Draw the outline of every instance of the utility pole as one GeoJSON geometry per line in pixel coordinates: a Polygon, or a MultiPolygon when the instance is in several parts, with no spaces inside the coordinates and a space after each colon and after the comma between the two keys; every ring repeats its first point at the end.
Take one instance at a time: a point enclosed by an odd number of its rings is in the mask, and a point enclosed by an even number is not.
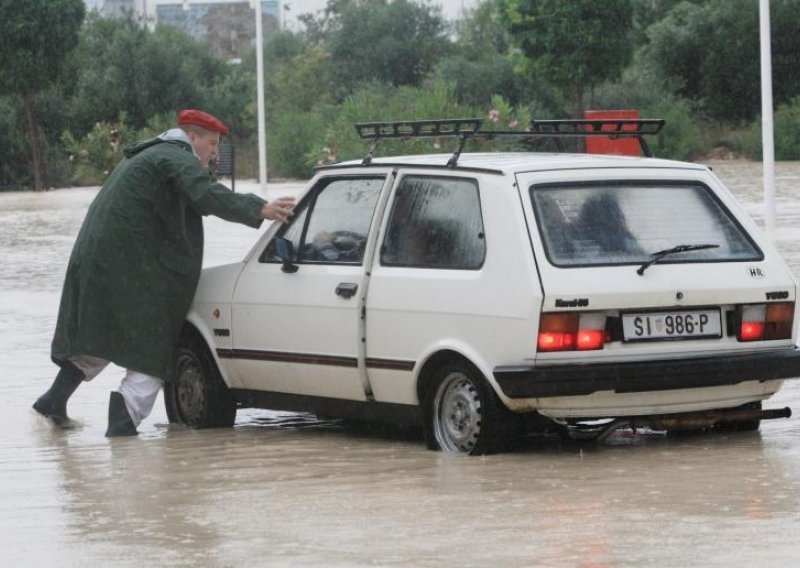
{"type": "Polygon", "coordinates": [[[765,212],[765,227],[769,234],[774,228],[776,212],[775,203],[774,145],[773,122],[773,101],[771,55],[771,36],[769,0],[760,0],[760,32],[761,66],[762,132],[764,194],[765,212]]]}
{"type": "Polygon", "coordinates": [[[263,49],[262,10],[262,4],[261,0],[251,0],[251,6],[255,6],[256,20],[256,51],[257,73],[257,96],[258,118],[259,174],[259,178],[260,188],[262,196],[266,196],[267,182],[267,162],[265,116],[264,86],[263,49]]]}

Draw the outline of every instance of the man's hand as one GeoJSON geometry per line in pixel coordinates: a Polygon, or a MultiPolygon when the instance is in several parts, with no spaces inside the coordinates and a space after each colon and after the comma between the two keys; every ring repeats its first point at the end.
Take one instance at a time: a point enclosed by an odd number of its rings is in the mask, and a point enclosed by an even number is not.
{"type": "Polygon", "coordinates": [[[261,214],[262,217],[268,220],[277,220],[285,224],[294,213],[293,212],[295,202],[295,198],[286,196],[275,199],[269,202],[262,207],[261,214]]]}

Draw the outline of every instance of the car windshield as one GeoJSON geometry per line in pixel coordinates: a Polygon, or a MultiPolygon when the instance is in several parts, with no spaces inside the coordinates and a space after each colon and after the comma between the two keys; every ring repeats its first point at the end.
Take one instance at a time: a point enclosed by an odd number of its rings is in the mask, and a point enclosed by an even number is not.
{"type": "Polygon", "coordinates": [[[676,247],[688,247],[685,251],[669,255],[659,262],[666,263],[761,260],[762,254],[741,227],[712,195],[710,189],[701,184],[685,183],[658,184],[651,182],[606,183],[600,184],[557,184],[535,185],[530,188],[530,194],[543,244],[550,262],[561,267],[646,263],[655,253],[676,247]],[[693,250],[698,245],[718,245],[693,250]]]}

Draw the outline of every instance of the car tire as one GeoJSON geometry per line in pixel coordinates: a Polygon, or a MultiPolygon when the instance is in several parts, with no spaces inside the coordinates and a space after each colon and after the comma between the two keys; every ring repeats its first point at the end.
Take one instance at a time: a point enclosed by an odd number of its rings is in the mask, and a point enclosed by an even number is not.
{"type": "Polygon", "coordinates": [[[164,396],[167,413],[170,423],[179,423],[195,429],[208,428],[230,427],[234,424],[237,407],[236,402],[224,381],[204,342],[196,337],[189,337],[181,340],[178,364],[178,375],[176,381],[165,383],[164,396]]]}
{"type": "Polygon", "coordinates": [[[458,362],[446,364],[436,370],[423,394],[423,412],[424,422],[423,429],[428,449],[450,452],[458,452],[471,455],[481,455],[494,453],[503,449],[507,412],[491,387],[475,368],[465,363],[458,362]]]}

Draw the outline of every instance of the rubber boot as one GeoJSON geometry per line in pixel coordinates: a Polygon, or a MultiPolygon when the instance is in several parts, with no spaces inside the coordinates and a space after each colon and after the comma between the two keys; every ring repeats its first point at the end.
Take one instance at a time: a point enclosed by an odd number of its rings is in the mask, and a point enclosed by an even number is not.
{"type": "Polygon", "coordinates": [[[34,410],[53,421],[57,426],[65,428],[70,426],[71,422],[67,415],[66,409],[67,401],[84,380],[84,373],[70,363],[63,363],[50,389],[36,400],[33,405],[34,410]]]}
{"type": "Polygon", "coordinates": [[[127,409],[124,398],[121,393],[114,391],[110,392],[108,423],[108,428],[105,434],[106,437],[131,436],[137,436],[138,432],[134,423],[127,409]]]}

